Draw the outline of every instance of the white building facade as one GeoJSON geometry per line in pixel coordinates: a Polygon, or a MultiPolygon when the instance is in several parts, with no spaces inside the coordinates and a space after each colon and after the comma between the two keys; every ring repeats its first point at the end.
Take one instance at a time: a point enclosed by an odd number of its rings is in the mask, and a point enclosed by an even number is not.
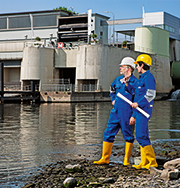
{"type": "Polygon", "coordinates": [[[4,82],[8,84],[9,83],[20,84],[21,76],[21,62],[23,58],[23,50],[25,46],[31,46],[37,43],[34,38],[38,37],[42,40],[37,42],[45,46],[49,47],[50,43],[50,40],[57,40],[57,23],[58,17],[65,16],[69,16],[69,12],[58,10],[54,10],[52,11],[41,11],[29,12],[0,14],[0,60],[4,65],[4,82]]]}
{"type": "MultiPolygon", "coordinates": [[[[29,64],[28,58],[24,56],[24,49],[29,47],[46,48],[56,49],[58,42],[58,19],[61,18],[74,17],[78,15],[73,15],[69,12],[61,10],[48,10],[46,11],[40,11],[24,12],[14,13],[0,14],[0,62],[4,63],[4,81],[6,85],[17,85],[17,87],[24,85],[29,85],[32,80],[38,83],[41,78],[46,79],[45,80],[53,78],[51,69],[54,69],[54,65],[49,65],[47,61],[46,62],[47,64],[43,66],[40,62],[41,62],[40,57],[34,56],[38,58],[34,60],[35,64],[29,64]],[[30,72],[23,69],[25,63],[27,66],[28,64],[30,72]],[[47,73],[48,77],[42,77],[42,73],[47,73]],[[39,66],[42,70],[37,71],[39,66]],[[33,75],[29,73],[33,70],[33,75]],[[40,65],[37,65],[39,61],[40,65]],[[45,68],[47,70],[44,72],[45,68]],[[52,66],[51,68],[48,66],[52,66]]],[[[105,44],[107,43],[108,27],[101,27],[101,20],[109,18],[102,15],[96,14],[92,14],[91,21],[91,28],[96,34],[98,31],[98,40],[100,40],[105,44]]],[[[77,45],[82,44],[77,42],[77,45]]],[[[60,77],[56,76],[58,78],[60,77]]]]}

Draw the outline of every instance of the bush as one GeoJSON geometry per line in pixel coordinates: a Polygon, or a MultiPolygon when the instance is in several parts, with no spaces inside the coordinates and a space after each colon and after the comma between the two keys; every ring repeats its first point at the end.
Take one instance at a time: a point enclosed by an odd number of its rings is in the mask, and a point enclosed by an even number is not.
{"type": "Polygon", "coordinates": [[[40,37],[36,37],[35,40],[37,41],[41,41],[41,38],[40,37]]]}

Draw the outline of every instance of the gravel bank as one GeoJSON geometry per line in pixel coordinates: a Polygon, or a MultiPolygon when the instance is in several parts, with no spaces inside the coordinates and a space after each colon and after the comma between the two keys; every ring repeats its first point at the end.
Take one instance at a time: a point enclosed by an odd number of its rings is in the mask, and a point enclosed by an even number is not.
{"type": "MultiPolygon", "coordinates": [[[[63,161],[59,161],[54,164],[49,164],[45,166],[40,170],[39,174],[31,177],[27,182],[24,188],[45,188],[49,187],[53,188],[62,188],[64,180],[69,177],[74,177],[78,183],[77,187],[131,187],[174,187],[172,188],[180,187],[180,176],[178,180],[165,181],[160,179],[158,175],[153,175],[147,170],[137,170],[131,167],[132,166],[126,167],[119,163],[115,163],[111,162],[110,165],[95,165],[92,160],[88,160],[85,155],[80,156],[76,159],[71,159],[63,161]],[[65,167],[70,164],[73,165],[77,164],[81,165],[82,172],[66,172],[65,167]]],[[[156,153],[157,161],[159,165],[159,169],[162,169],[164,162],[171,160],[171,159],[180,158],[180,141],[174,142],[157,142],[153,143],[153,147],[156,153]]],[[[124,148],[116,145],[113,149],[112,155],[119,156],[124,155],[124,148]]],[[[139,157],[139,146],[134,144],[134,148],[132,154],[133,158],[139,157]]],[[[94,157],[98,159],[100,154],[98,150],[94,157]]]]}

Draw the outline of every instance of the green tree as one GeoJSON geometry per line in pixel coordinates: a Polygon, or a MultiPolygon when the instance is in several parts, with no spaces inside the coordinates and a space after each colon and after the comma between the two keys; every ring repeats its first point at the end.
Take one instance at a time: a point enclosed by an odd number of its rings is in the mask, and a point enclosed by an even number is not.
{"type": "Polygon", "coordinates": [[[35,40],[37,41],[41,41],[41,38],[40,37],[36,37],[35,40]]]}
{"type": "Polygon", "coordinates": [[[124,48],[125,47],[127,46],[127,41],[126,40],[124,41],[123,42],[122,44],[124,48]]]}
{"type": "Polygon", "coordinates": [[[78,14],[80,13],[76,13],[74,10],[73,12],[65,7],[60,7],[62,6],[58,7],[52,10],[62,10],[67,11],[73,14],[78,14]]]}
{"type": "Polygon", "coordinates": [[[91,36],[94,40],[97,36],[97,34],[92,34],[91,36]]]}

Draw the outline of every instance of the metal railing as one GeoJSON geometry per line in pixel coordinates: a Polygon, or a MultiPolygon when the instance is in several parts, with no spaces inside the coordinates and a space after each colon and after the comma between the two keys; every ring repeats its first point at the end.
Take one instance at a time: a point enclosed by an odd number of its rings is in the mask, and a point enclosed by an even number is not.
{"type": "Polygon", "coordinates": [[[72,92],[72,84],[43,84],[42,87],[42,91],[60,91],[65,92],[63,91],[68,91],[72,92]]]}
{"type": "MultiPolygon", "coordinates": [[[[17,84],[10,84],[6,85],[5,83],[4,87],[4,91],[31,91],[31,85],[26,85],[21,88],[21,85],[17,84]]],[[[36,84],[35,87],[35,91],[39,91],[39,84],[36,84]]]]}
{"type": "Polygon", "coordinates": [[[78,85],[73,85],[73,91],[79,92],[83,92],[88,91],[88,92],[95,91],[100,91],[101,90],[101,86],[100,85],[88,84],[80,84],[78,85]]]}
{"type": "Polygon", "coordinates": [[[85,84],[81,84],[77,85],[73,84],[43,84],[42,87],[42,91],[60,91],[65,92],[63,91],[74,92],[86,92],[101,91],[101,87],[100,85],[96,85],[90,84],[89,85],[85,84]]]}
{"type": "MultiPolygon", "coordinates": [[[[31,91],[31,85],[27,85],[23,86],[22,90],[25,91],[31,91]]],[[[39,91],[39,84],[35,84],[35,91],[39,91]]]]}
{"type": "Polygon", "coordinates": [[[21,85],[17,84],[6,84],[8,85],[4,84],[4,91],[17,91],[21,90],[21,85]]]}
{"type": "Polygon", "coordinates": [[[52,79],[44,80],[43,83],[52,84],[70,84],[70,78],[62,78],[60,79],[52,79]]]}
{"type": "MultiPolygon", "coordinates": [[[[66,92],[64,91],[73,92],[88,92],[101,91],[102,89],[100,85],[88,84],[77,84],[79,85],[71,84],[42,84],[42,86],[41,90],[44,91],[53,91],[66,92]]],[[[26,85],[22,87],[18,84],[7,84],[9,85],[4,85],[4,91],[31,91],[31,85],[26,85]]],[[[39,84],[35,84],[35,91],[39,91],[39,84]]]]}

